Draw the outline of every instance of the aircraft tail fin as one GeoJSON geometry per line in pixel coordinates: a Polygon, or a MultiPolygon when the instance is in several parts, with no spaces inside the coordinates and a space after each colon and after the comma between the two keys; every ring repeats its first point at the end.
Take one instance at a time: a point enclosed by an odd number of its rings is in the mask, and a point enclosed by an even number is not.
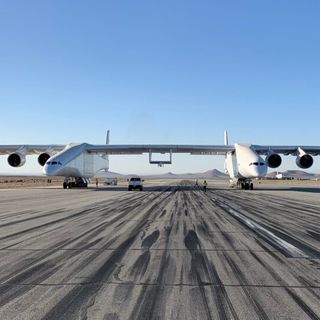
{"type": "MultiPolygon", "coordinates": [[[[106,137],[106,144],[108,145],[110,142],[110,130],[107,130],[106,137]]],[[[109,159],[108,155],[103,155],[102,158],[108,161],[110,160],[109,159]]],[[[108,172],[109,168],[109,162],[108,163],[108,168],[104,170],[106,171],[104,172],[108,172]]]]}
{"type": "Polygon", "coordinates": [[[110,142],[110,130],[107,130],[106,140],[106,144],[109,144],[110,142]]]}
{"type": "Polygon", "coordinates": [[[226,129],[224,132],[224,144],[227,145],[228,145],[228,133],[226,129]]]}

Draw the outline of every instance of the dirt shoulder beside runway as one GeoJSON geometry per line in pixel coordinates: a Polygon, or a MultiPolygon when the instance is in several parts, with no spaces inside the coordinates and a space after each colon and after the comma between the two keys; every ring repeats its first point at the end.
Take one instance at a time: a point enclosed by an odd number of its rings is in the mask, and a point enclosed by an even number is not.
{"type": "Polygon", "coordinates": [[[0,177],[0,189],[22,188],[31,187],[52,186],[58,185],[62,185],[63,181],[63,177],[52,177],[52,178],[37,176],[2,176],[4,177],[0,177]]]}

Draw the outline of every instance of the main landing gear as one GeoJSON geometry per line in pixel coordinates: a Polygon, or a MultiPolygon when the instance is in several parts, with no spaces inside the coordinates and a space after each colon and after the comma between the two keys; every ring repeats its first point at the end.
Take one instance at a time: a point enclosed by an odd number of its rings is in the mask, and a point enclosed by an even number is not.
{"type": "Polygon", "coordinates": [[[241,188],[241,189],[248,190],[253,190],[253,182],[252,184],[251,180],[247,180],[243,181],[239,181],[238,184],[241,188]]]}
{"type": "Polygon", "coordinates": [[[66,178],[63,183],[63,188],[65,189],[70,188],[68,189],[75,188],[87,188],[88,184],[88,179],[80,177],[73,177],[69,178],[66,178]]]}
{"type": "Polygon", "coordinates": [[[232,187],[236,187],[240,188],[244,190],[253,190],[253,185],[252,180],[248,179],[243,179],[235,181],[234,180],[229,183],[231,183],[230,186],[232,187]]]}

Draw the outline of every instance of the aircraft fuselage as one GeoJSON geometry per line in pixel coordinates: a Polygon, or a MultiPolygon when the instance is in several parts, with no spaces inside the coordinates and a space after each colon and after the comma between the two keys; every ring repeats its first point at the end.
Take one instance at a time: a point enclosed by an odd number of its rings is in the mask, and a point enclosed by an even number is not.
{"type": "Polygon", "coordinates": [[[109,161],[107,156],[103,155],[91,154],[86,151],[87,143],[81,144],[69,144],[66,148],[55,155],[48,160],[43,169],[44,173],[48,176],[80,177],[88,178],[92,177],[99,171],[103,169],[108,170],[109,168],[109,161]]]}
{"type": "Polygon", "coordinates": [[[229,174],[231,180],[235,183],[239,180],[243,180],[257,178],[265,176],[267,173],[267,165],[264,159],[260,156],[252,149],[250,145],[239,144],[235,144],[235,151],[227,153],[225,163],[225,172],[229,174]]]}

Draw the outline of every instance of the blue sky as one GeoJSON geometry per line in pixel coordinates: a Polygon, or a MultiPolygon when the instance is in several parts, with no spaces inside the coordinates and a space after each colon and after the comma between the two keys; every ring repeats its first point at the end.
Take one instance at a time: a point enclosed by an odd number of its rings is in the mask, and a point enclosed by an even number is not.
{"type": "MultiPolygon", "coordinates": [[[[320,89],[320,22],[318,18],[320,1],[186,1],[178,0],[146,1],[74,1],[19,1],[0,1],[0,97],[1,123],[0,130],[1,144],[90,142],[104,144],[106,128],[111,129],[112,143],[153,143],[222,144],[224,128],[229,130],[230,142],[250,142],[258,144],[288,144],[319,145],[320,89]]],[[[175,164],[162,169],[149,165],[146,157],[111,157],[110,170],[120,172],[197,172],[214,168],[223,169],[223,157],[174,156],[175,164]]],[[[6,156],[0,158],[0,172],[40,171],[33,158],[28,159],[26,166],[19,171],[12,171],[6,163],[6,156]]],[[[294,158],[289,158],[280,169],[296,169],[294,158]]],[[[318,156],[311,171],[320,172],[320,160],[318,156]]]]}

